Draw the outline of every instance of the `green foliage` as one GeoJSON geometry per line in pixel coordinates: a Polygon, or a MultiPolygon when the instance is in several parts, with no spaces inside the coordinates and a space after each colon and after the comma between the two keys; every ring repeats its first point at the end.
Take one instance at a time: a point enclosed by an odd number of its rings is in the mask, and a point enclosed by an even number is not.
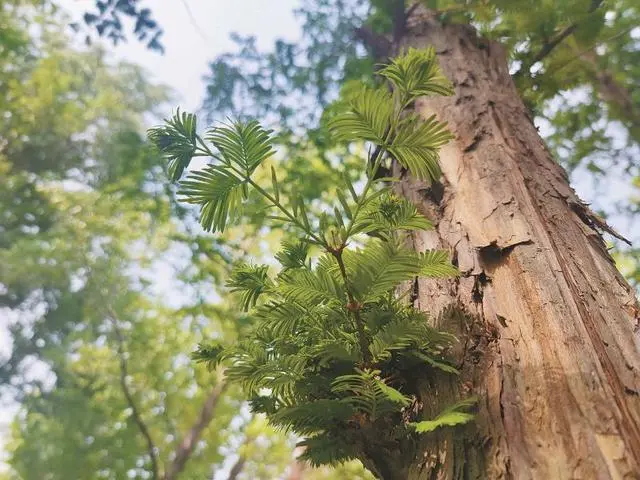
{"type": "Polygon", "coordinates": [[[158,148],[165,156],[168,161],[168,170],[169,178],[173,181],[177,181],[182,175],[196,151],[196,132],[197,124],[195,115],[183,112],[181,115],[179,109],[172,118],[165,121],[165,125],[159,128],[150,130],[149,137],[158,148]]]}
{"type": "MultiPolygon", "coordinates": [[[[415,175],[431,180],[438,179],[437,152],[451,137],[444,125],[431,118],[423,122],[413,116],[404,119],[401,112],[419,96],[449,94],[450,88],[437,67],[433,50],[412,50],[382,70],[392,90],[363,88],[330,123],[334,136],[346,142],[365,141],[372,143],[366,182],[358,193],[347,175],[336,193],[338,204],[316,219],[310,215],[302,197],[278,181],[274,168],[265,165],[272,152],[272,138],[254,121],[233,123],[231,127],[214,128],[206,139],[217,149],[213,152],[200,137],[189,141],[195,152],[207,153],[214,163],[201,171],[191,172],[179,185],[185,201],[201,205],[201,225],[206,229],[222,230],[227,220],[238,214],[244,200],[251,194],[265,200],[276,224],[290,226],[298,232],[298,239],[285,241],[276,257],[283,269],[271,278],[267,266],[241,263],[234,268],[227,286],[240,295],[241,308],[248,309],[256,322],[252,333],[234,344],[202,345],[193,357],[212,366],[223,363],[228,380],[241,385],[250,398],[253,411],[266,414],[272,424],[306,437],[304,457],[316,465],[365,457],[361,446],[370,438],[399,438],[411,445],[418,430],[410,425],[414,416],[402,414],[413,402],[421,402],[417,379],[406,373],[419,368],[426,377],[458,373],[446,355],[455,338],[429,326],[426,315],[405,304],[399,288],[418,277],[446,277],[458,274],[443,251],[416,252],[404,247],[404,232],[432,227],[413,205],[390,192],[395,179],[377,179],[379,168],[394,155],[415,175]],[[270,172],[270,186],[260,185],[266,178],[257,174],[261,171],[270,172]],[[312,248],[322,252],[311,257],[312,248]]],[[[154,132],[170,132],[166,127],[157,127],[149,137],[162,149],[175,148],[154,132]]],[[[182,127],[173,129],[177,146],[183,141],[182,127]]]]}
{"type": "Polygon", "coordinates": [[[381,69],[378,73],[393,83],[401,96],[407,104],[422,96],[428,96],[437,95],[448,96],[453,94],[453,90],[449,81],[442,73],[437,62],[433,46],[423,50],[409,48],[407,54],[397,59],[392,63],[381,69]]]}
{"type": "MultiPolygon", "coordinates": [[[[537,2],[534,9],[528,0],[422,0],[418,2],[405,2],[406,9],[419,3],[435,11],[434,19],[444,23],[463,23],[478,29],[480,36],[501,42],[506,51],[513,78],[545,141],[560,164],[572,175],[581,197],[612,218],[615,227],[635,243],[639,234],[631,227],[637,224],[638,203],[633,182],[640,177],[637,159],[640,137],[640,54],[636,28],[640,23],[640,11],[635,0],[577,0],[537,2]],[[612,191],[623,197],[618,201],[612,201],[612,191]]],[[[258,49],[255,38],[236,38],[237,49],[218,57],[211,65],[204,108],[209,116],[220,117],[231,114],[272,119],[285,132],[304,126],[309,128],[304,142],[298,142],[300,150],[308,151],[312,144],[323,155],[335,148],[335,138],[329,135],[328,124],[345,103],[353,100],[362,80],[374,90],[380,84],[374,80],[375,62],[384,60],[388,54],[386,40],[405,28],[398,21],[398,6],[403,3],[393,0],[305,0],[298,11],[303,23],[303,39],[299,42],[277,41],[272,50],[265,52],[258,49]]],[[[332,185],[330,177],[321,169],[312,184],[322,186],[332,185]]],[[[637,251],[626,248],[625,262],[639,263],[637,251]]],[[[385,68],[392,74],[401,67],[385,68]]]]}
{"type": "Polygon", "coordinates": [[[430,432],[444,426],[454,426],[466,424],[474,419],[474,415],[464,411],[470,409],[477,403],[477,399],[475,397],[471,397],[455,404],[445,409],[436,417],[432,420],[418,422],[412,425],[418,433],[425,433],[430,432]]]}

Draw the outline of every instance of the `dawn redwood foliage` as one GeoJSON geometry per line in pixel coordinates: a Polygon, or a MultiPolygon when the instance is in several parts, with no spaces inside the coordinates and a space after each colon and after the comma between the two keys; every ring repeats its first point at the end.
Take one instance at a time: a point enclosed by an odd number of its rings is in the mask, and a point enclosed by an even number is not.
{"type": "Polygon", "coordinates": [[[446,277],[458,275],[445,251],[435,250],[419,253],[407,246],[407,232],[432,228],[431,223],[409,202],[391,192],[397,179],[378,175],[381,168],[389,169],[391,156],[423,182],[439,179],[438,150],[452,138],[445,125],[433,117],[423,120],[405,109],[422,96],[451,95],[450,85],[437,66],[434,49],[411,49],[378,72],[392,87],[362,87],[350,97],[349,109],[334,116],[330,128],[339,140],[370,142],[366,183],[358,190],[347,177],[335,200],[317,219],[309,217],[302,196],[283,197],[275,170],[272,166],[270,186],[254,181],[254,171],[264,167],[274,152],[271,136],[254,120],[210,128],[203,138],[196,131],[196,116],[179,112],[162,126],[152,129],[148,135],[168,159],[171,178],[179,182],[179,193],[185,202],[200,205],[200,221],[205,230],[222,231],[254,194],[265,198],[275,225],[290,224],[298,230],[298,240],[285,242],[276,257],[282,268],[273,274],[267,265],[237,264],[227,284],[233,292],[239,292],[242,308],[250,310],[256,324],[252,334],[235,345],[202,344],[193,357],[214,367],[222,362],[228,380],[242,384],[255,412],[265,413],[271,422],[305,437],[303,458],[317,465],[359,459],[381,478],[402,478],[377,459],[399,451],[409,466],[418,455],[419,436],[439,428],[472,421],[473,396],[457,400],[433,417],[425,417],[420,406],[430,402],[428,384],[439,376],[455,376],[458,372],[448,353],[456,337],[429,326],[428,313],[415,308],[410,302],[411,286],[416,277],[446,277]],[[193,156],[205,156],[212,160],[204,169],[190,172],[180,181],[193,156]]]}

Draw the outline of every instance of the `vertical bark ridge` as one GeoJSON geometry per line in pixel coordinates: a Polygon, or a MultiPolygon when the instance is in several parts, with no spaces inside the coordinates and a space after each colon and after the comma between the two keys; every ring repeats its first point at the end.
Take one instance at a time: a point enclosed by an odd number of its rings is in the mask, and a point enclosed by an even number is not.
{"type": "Polygon", "coordinates": [[[481,396],[480,413],[476,423],[478,443],[458,442],[455,434],[440,433],[436,441],[437,468],[427,477],[424,468],[411,478],[640,478],[640,359],[638,333],[639,312],[634,293],[618,272],[596,227],[599,222],[570,188],[565,172],[553,161],[520,99],[509,74],[505,54],[501,46],[478,37],[472,28],[462,25],[442,25],[425,9],[417,8],[409,19],[404,46],[435,47],[444,72],[455,86],[455,97],[420,100],[415,107],[424,115],[434,113],[448,124],[457,139],[441,151],[442,185],[427,186],[405,175],[397,188],[437,224],[435,231],[418,233],[412,238],[416,249],[448,248],[462,273],[458,280],[418,281],[415,301],[419,307],[436,313],[455,303],[474,316],[476,322],[458,325],[463,371],[459,384],[439,387],[455,398],[466,386],[481,396]]]}

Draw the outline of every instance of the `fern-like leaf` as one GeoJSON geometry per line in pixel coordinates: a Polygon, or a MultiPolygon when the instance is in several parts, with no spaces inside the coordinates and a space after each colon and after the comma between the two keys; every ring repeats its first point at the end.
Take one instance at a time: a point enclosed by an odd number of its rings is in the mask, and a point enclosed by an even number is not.
{"type": "Polygon", "coordinates": [[[213,343],[206,344],[199,344],[196,351],[191,354],[191,358],[196,362],[205,364],[208,370],[212,370],[222,361],[223,357],[224,348],[221,344],[213,343]]]}
{"type": "Polygon", "coordinates": [[[190,173],[180,184],[178,194],[183,196],[181,200],[188,203],[201,205],[200,222],[205,231],[219,231],[223,233],[230,216],[238,214],[245,193],[243,189],[244,185],[243,181],[228,171],[221,167],[209,165],[202,170],[190,173]]]}
{"type": "Polygon", "coordinates": [[[473,407],[477,402],[477,397],[471,397],[461,401],[445,409],[435,418],[431,420],[423,421],[411,424],[415,429],[417,433],[427,433],[444,426],[455,426],[465,424],[469,422],[475,418],[475,416],[465,411],[473,407]]]}
{"type": "Polygon", "coordinates": [[[431,48],[421,50],[410,48],[405,54],[394,59],[391,63],[380,70],[379,74],[390,80],[409,102],[420,96],[435,95],[442,95],[447,96],[453,93],[450,82],[442,73],[437,61],[435,50],[431,48]]]}
{"type": "Polygon", "coordinates": [[[384,89],[376,89],[366,88],[350,102],[350,111],[338,115],[330,122],[329,126],[337,139],[350,141],[359,140],[367,140],[380,145],[384,144],[386,135],[392,120],[394,106],[390,93],[384,89]]]}
{"type": "Polygon", "coordinates": [[[239,264],[234,268],[226,285],[230,288],[232,292],[237,292],[241,293],[241,307],[245,312],[255,305],[260,295],[274,286],[268,276],[268,266],[261,265],[239,264]]]}
{"type": "Polygon", "coordinates": [[[392,194],[385,194],[376,201],[369,204],[364,213],[355,224],[353,229],[353,233],[362,233],[373,234],[389,240],[394,232],[403,230],[407,231],[428,230],[432,228],[431,222],[419,213],[414,205],[406,199],[402,199],[392,194]]]}
{"type": "Polygon", "coordinates": [[[411,279],[421,272],[420,256],[412,250],[396,247],[387,242],[371,241],[361,250],[345,252],[345,262],[352,273],[352,284],[354,291],[354,296],[361,302],[374,302],[383,296],[403,282],[411,279]]]}
{"type": "Polygon", "coordinates": [[[343,286],[331,272],[329,268],[323,264],[321,260],[317,268],[312,271],[299,269],[290,271],[283,275],[279,290],[287,300],[297,302],[306,307],[311,308],[321,303],[344,302],[346,297],[343,286]]]}
{"type": "Polygon", "coordinates": [[[178,181],[188,166],[196,150],[196,116],[193,114],[182,112],[178,109],[175,114],[171,119],[165,119],[165,124],[161,126],[155,127],[149,130],[148,137],[155,146],[165,157],[168,161],[168,174],[171,181],[178,181]]]}
{"type": "Polygon", "coordinates": [[[298,443],[298,446],[304,447],[304,452],[299,456],[300,460],[307,461],[314,467],[325,465],[334,465],[351,460],[356,459],[358,455],[353,442],[345,441],[332,435],[320,434],[308,438],[298,443]]]}
{"type": "Polygon", "coordinates": [[[450,263],[448,253],[443,250],[430,250],[420,255],[420,261],[421,267],[418,275],[431,278],[452,277],[459,275],[459,271],[450,263]]]}
{"type": "Polygon", "coordinates": [[[422,122],[415,114],[403,122],[388,150],[395,158],[417,178],[426,181],[435,181],[440,177],[441,171],[438,162],[438,155],[439,149],[454,137],[448,130],[445,123],[438,122],[434,115],[422,122]]]}
{"type": "Polygon", "coordinates": [[[306,266],[306,261],[309,250],[309,244],[303,241],[289,242],[286,241],[282,243],[282,248],[275,256],[283,267],[283,271],[291,269],[302,268],[306,266]]]}
{"type": "Polygon", "coordinates": [[[249,177],[257,167],[263,161],[274,153],[270,136],[271,131],[264,130],[257,121],[252,120],[246,123],[240,122],[234,122],[231,125],[213,128],[208,132],[206,139],[212,142],[222,155],[225,160],[236,167],[239,167],[249,177]]]}
{"type": "Polygon", "coordinates": [[[398,411],[410,402],[410,399],[401,394],[400,392],[387,385],[378,378],[380,371],[376,370],[370,371],[364,371],[356,369],[357,374],[344,375],[337,377],[332,383],[331,389],[333,393],[346,395],[343,400],[349,403],[355,408],[365,413],[373,420],[386,413],[393,411],[398,411]]]}
{"type": "Polygon", "coordinates": [[[323,399],[290,407],[285,407],[281,409],[271,417],[272,423],[287,429],[292,429],[302,435],[310,435],[326,429],[327,424],[332,425],[336,423],[345,421],[355,413],[353,408],[348,402],[340,400],[323,399]]]}

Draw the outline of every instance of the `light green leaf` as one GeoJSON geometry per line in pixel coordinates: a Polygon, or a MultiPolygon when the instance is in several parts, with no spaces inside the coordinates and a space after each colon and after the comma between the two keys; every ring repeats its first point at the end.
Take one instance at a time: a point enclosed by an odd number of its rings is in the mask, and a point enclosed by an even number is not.
{"type": "Polygon", "coordinates": [[[362,92],[353,99],[350,104],[351,110],[337,116],[330,122],[329,126],[337,139],[350,141],[363,140],[374,142],[379,145],[384,144],[386,135],[393,118],[394,107],[391,95],[388,91],[382,88],[378,89],[364,88],[362,92]]]}
{"type": "Polygon", "coordinates": [[[243,170],[246,175],[250,176],[257,167],[263,161],[274,153],[270,136],[271,131],[264,130],[257,121],[252,120],[246,123],[240,122],[235,122],[228,126],[212,128],[208,133],[206,139],[212,142],[228,163],[243,170]]]}
{"type": "Polygon", "coordinates": [[[448,252],[443,250],[430,250],[420,254],[421,268],[419,274],[424,277],[436,278],[443,277],[459,276],[459,271],[450,263],[448,252]]]}
{"type": "Polygon", "coordinates": [[[196,116],[193,114],[182,112],[178,109],[175,114],[171,119],[165,119],[165,125],[152,128],[148,131],[148,137],[155,146],[165,157],[168,161],[168,173],[171,181],[175,181],[179,180],[195,153],[197,140],[196,131],[196,116]]]}
{"type": "Polygon", "coordinates": [[[201,205],[200,222],[205,231],[224,231],[229,218],[238,214],[243,200],[243,181],[223,168],[209,165],[202,170],[190,173],[184,181],[180,182],[180,188],[177,194],[183,196],[181,200],[189,203],[201,205]]]}
{"type": "Polygon", "coordinates": [[[444,410],[434,419],[432,420],[423,421],[411,424],[415,428],[417,433],[427,433],[433,431],[438,428],[444,426],[453,426],[465,424],[471,421],[475,418],[475,415],[464,412],[477,404],[477,397],[473,396],[456,403],[444,410]]]}
{"type": "Polygon", "coordinates": [[[435,115],[423,121],[416,116],[411,116],[401,125],[392,143],[388,148],[389,152],[418,179],[426,181],[435,181],[440,177],[441,173],[438,161],[438,149],[454,137],[447,129],[446,124],[436,121],[435,115]]]}
{"type": "Polygon", "coordinates": [[[450,82],[442,73],[436,59],[435,49],[431,48],[419,49],[410,48],[405,54],[394,59],[391,63],[380,70],[379,74],[390,80],[403,95],[408,103],[421,96],[434,95],[442,95],[447,96],[453,93],[450,82]]]}

